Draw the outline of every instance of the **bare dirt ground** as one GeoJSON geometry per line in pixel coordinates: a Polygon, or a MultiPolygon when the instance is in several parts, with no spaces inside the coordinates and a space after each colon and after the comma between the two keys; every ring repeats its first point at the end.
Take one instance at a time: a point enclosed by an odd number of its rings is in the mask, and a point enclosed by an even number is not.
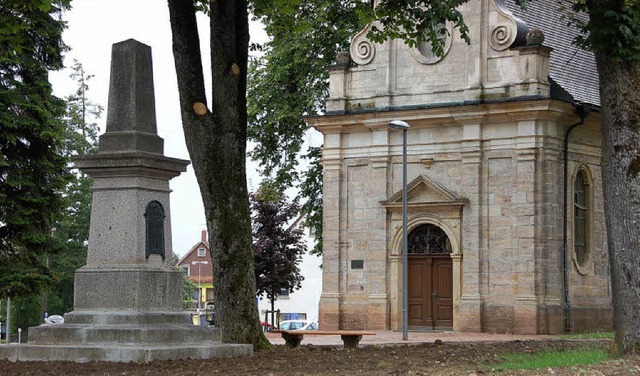
{"type": "Polygon", "coordinates": [[[640,375],[640,356],[610,360],[596,365],[522,371],[505,371],[495,367],[503,353],[530,353],[549,350],[588,348],[609,349],[610,340],[545,340],[522,340],[491,342],[444,342],[437,340],[428,343],[390,344],[363,344],[359,349],[343,349],[341,345],[304,345],[296,349],[289,349],[282,345],[274,345],[273,350],[257,352],[252,357],[229,358],[206,360],[191,360],[159,361],[143,364],[124,364],[95,362],[82,364],[67,362],[22,362],[12,363],[0,359],[0,375],[99,375],[103,376],[130,375],[172,376],[195,375],[260,375],[264,376],[307,375],[383,375],[387,376],[404,375],[480,375],[484,374],[527,375],[640,375]]]}

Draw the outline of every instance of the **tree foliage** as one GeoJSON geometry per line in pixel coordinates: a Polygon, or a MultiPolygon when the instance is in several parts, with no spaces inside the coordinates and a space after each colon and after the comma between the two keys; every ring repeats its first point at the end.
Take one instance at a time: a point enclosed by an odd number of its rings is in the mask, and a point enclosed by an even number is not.
{"type": "Polygon", "coordinates": [[[300,272],[301,258],[306,249],[302,231],[297,227],[297,223],[289,224],[298,216],[299,210],[298,205],[287,201],[285,195],[279,194],[272,198],[260,191],[249,196],[253,217],[252,231],[257,296],[266,295],[272,303],[276,300],[279,292],[283,289],[293,292],[301,287],[301,283],[304,279],[300,272]]]}
{"type": "Polygon", "coordinates": [[[183,308],[188,309],[194,300],[194,295],[198,288],[198,287],[194,282],[189,279],[187,275],[183,275],[183,308]]]}
{"type": "Polygon", "coordinates": [[[263,174],[282,187],[286,188],[296,184],[299,178],[296,168],[307,128],[303,117],[324,112],[324,99],[328,93],[328,66],[332,64],[338,51],[347,48],[349,39],[361,26],[355,7],[349,7],[349,1],[289,1],[286,7],[255,7],[256,14],[263,22],[271,40],[263,46],[263,55],[252,62],[248,79],[248,112],[249,122],[248,137],[257,144],[250,154],[263,167],[263,174]]]}
{"type": "Polygon", "coordinates": [[[369,21],[378,21],[384,26],[380,28],[374,24],[369,35],[370,40],[381,43],[388,39],[403,39],[408,46],[415,47],[421,42],[430,42],[434,53],[440,57],[443,53],[443,40],[438,38],[442,32],[446,32],[446,28],[439,26],[448,21],[452,23],[454,28],[458,29],[462,39],[469,43],[468,28],[460,11],[456,8],[469,0],[404,0],[402,1],[381,1],[379,5],[369,13],[369,21]]]}
{"type": "Polygon", "coordinates": [[[44,254],[58,250],[51,229],[60,214],[64,204],[60,194],[69,179],[66,169],[67,161],[62,152],[64,102],[53,96],[51,86],[48,80],[48,71],[60,69],[62,65],[62,54],[66,48],[61,38],[65,25],[59,18],[61,12],[69,7],[69,0],[33,1],[6,0],[0,8],[0,140],[0,296],[14,296],[42,290],[48,287],[54,278],[47,269],[44,254]]]}
{"type": "Polygon", "coordinates": [[[253,256],[251,249],[251,229],[246,186],[245,160],[247,133],[247,76],[249,40],[247,11],[251,9],[257,17],[265,17],[272,35],[277,33],[282,40],[281,52],[274,53],[274,66],[278,67],[289,62],[297,63],[277,72],[272,79],[264,79],[270,88],[281,89],[271,99],[286,95],[286,100],[295,100],[303,106],[298,116],[289,116],[288,111],[299,106],[292,106],[276,114],[277,122],[262,120],[273,112],[268,101],[251,107],[252,139],[271,148],[267,152],[255,151],[254,157],[264,162],[265,175],[271,176],[285,187],[296,179],[294,155],[298,153],[305,128],[300,116],[322,112],[321,93],[326,93],[326,66],[332,62],[337,50],[345,48],[347,39],[359,26],[355,16],[365,15],[370,4],[359,1],[338,1],[256,0],[250,3],[244,0],[218,0],[203,8],[201,2],[170,0],[169,5],[175,63],[185,139],[202,196],[210,239],[215,285],[215,303],[224,342],[251,343],[258,347],[264,338],[258,325],[257,310],[253,301],[256,295],[253,256]],[[209,107],[206,94],[195,12],[202,7],[210,17],[210,34],[212,86],[209,107]],[[318,83],[311,95],[303,95],[303,90],[314,85],[309,83],[318,83]],[[294,42],[310,43],[303,49],[294,46],[294,42]],[[312,23],[306,18],[301,15],[318,15],[312,23]],[[287,33],[298,32],[297,38],[287,39],[287,33]],[[320,57],[311,64],[309,58],[313,56],[320,57]],[[273,172],[276,165],[283,173],[273,172]],[[286,135],[291,130],[292,137],[286,135]]]}
{"type": "Polygon", "coordinates": [[[322,253],[323,224],[322,193],[322,183],[323,173],[321,161],[321,147],[311,147],[308,153],[305,157],[309,162],[309,166],[307,170],[302,173],[302,180],[300,186],[299,197],[305,200],[301,207],[301,212],[304,216],[303,224],[306,228],[313,229],[315,243],[313,248],[310,253],[320,256],[322,253]]]}
{"type": "Polygon", "coordinates": [[[305,225],[316,229],[316,245],[313,252],[321,254],[322,204],[320,154],[319,147],[303,150],[307,127],[303,117],[325,113],[325,99],[328,94],[328,66],[332,65],[338,51],[348,49],[350,37],[364,26],[363,16],[370,7],[367,3],[355,1],[294,0],[281,2],[265,1],[255,1],[252,11],[263,23],[270,40],[262,46],[263,54],[251,62],[248,80],[248,112],[249,122],[248,135],[250,140],[255,142],[255,146],[249,155],[261,165],[263,176],[282,190],[292,187],[300,189],[297,201],[303,201],[302,211],[305,215],[305,225]],[[300,172],[300,157],[308,160],[309,168],[300,172]]]}

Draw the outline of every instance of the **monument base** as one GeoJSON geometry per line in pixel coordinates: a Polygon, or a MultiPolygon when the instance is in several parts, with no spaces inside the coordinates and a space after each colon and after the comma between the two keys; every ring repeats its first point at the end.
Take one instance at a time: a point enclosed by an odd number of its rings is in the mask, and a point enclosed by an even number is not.
{"type": "Polygon", "coordinates": [[[253,355],[251,345],[226,344],[212,342],[208,343],[187,345],[182,344],[157,346],[113,345],[46,345],[24,344],[13,344],[5,346],[0,346],[0,358],[6,359],[13,362],[20,361],[71,361],[81,363],[93,361],[114,362],[149,362],[157,360],[202,359],[221,357],[249,356],[253,355]]]}
{"type": "Polygon", "coordinates": [[[0,347],[0,357],[12,361],[65,361],[84,362],[95,361],[118,362],[148,362],[156,360],[195,359],[206,359],[218,357],[249,356],[253,354],[252,345],[224,344],[219,341],[219,328],[196,326],[189,324],[148,324],[144,325],[130,324],[115,325],[111,324],[53,324],[29,328],[29,342],[22,344],[15,343],[0,347]]]}
{"type": "MultiPolygon", "coordinates": [[[[136,311],[140,312],[169,311],[182,312],[182,271],[171,267],[152,266],[144,265],[88,266],[83,266],[75,272],[74,289],[74,312],[93,311],[97,312],[108,311],[136,311]]],[[[67,318],[65,314],[65,323],[67,318]]]]}
{"type": "Polygon", "coordinates": [[[216,357],[251,356],[253,352],[253,345],[223,344],[220,340],[220,329],[210,326],[194,326],[191,321],[191,314],[182,310],[182,274],[180,270],[144,265],[120,265],[104,267],[84,267],[76,270],[74,311],[64,314],[65,323],[43,325],[29,328],[28,343],[0,346],[0,357],[12,361],[64,361],[85,362],[94,361],[117,362],[147,362],[157,360],[196,359],[207,359],[216,357]]]}

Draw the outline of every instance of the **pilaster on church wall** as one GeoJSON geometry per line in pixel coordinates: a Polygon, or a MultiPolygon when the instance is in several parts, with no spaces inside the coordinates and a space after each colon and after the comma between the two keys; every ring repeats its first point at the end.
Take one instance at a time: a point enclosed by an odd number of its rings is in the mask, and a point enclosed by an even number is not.
{"type": "Polygon", "coordinates": [[[387,295],[386,287],[387,267],[387,260],[385,244],[385,222],[386,214],[379,202],[386,198],[388,131],[385,123],[371,126],[359,132],[344,134],[343,138],[351,150],[345,157],[343,166],[344,170],[342,197],[345,207],[346,216],[343,229],[345,240],[345,258],[341,260],[344,279],[344,290],[341,299],[341,325],[346,328],[363,329],[386,329],[387,295]]]}
{"type": "Polygon", "coordinates": [[[323,291],[320,304],[320,319],[323,329],[349,328],[354,329],[386,329],[388,305],[386,286],[387,264],[385,242],[385,213],[379,202],[387,197],[386,187],[388,151],[388,129],[385,123],[369,126],[359,127],[357,132],[344,133],[342,124],[325,134],[325,144],[323,148],[324,188],[324,229],[323,291]]]}
{"type": "Polygon", "coordinates": [[[462,264],[460,269],[464,278],[461,278],[461,295],[458,305],[454,307],[454,316],[458,318],[454,322],[454,330],[471,331],[481,331],[482,298],[481,293],[481,274],[482,270],[481,263],[482,255],[486,252],[483,233],[481,229],[483,224],[482,211],[483,198],[480,190],[482,179],[482,118],[472,118],[460,123],[463,130],[463,139],[461,145],[461,160],[462,170],[461,195],[469,200],[463,209],[461,242],[462,264]]]}
{"type": "Polygon", "coordinates": [[[525,193],[526,201],[515,205],[514,234],[517,238],[515,245],[515,253],[513,261],[515,265],[516,283],[514,309],[514,332],[525,334],[537,334],[538,298],[538,287],[535,283],[536,271],[535,246],[537,241],[536,236],[536,204],[539,197],[540,185],[540,167],[538,162],[539,152],[537,145],[537,131],[536,122],[532,120],[518,122],[518,136],[516,140],[516,149],[515,156],[517,163],[515,185],[516,191],[525,193]]]}
{"type": "MultiPolygon", "coordinates": [[[[562,310],[562,272],[561,268],[562,232],[562,224],[563,186],[562,139],[549,130],[540,151],[540,163],[539,184],[540,190],[537,196],[536,205],[536,210],[539,214],[536,218],[536,230],[535,259],[536,265],[535,286],[539,304],[542,308],[538,322],[538,333],[542,334],[551,333],[558,333],[564,331],[564,318],[562,310]]],[[[556,122],[553,127],[561,127],[556,122]]]]}
{"type": "Polygon", "coordinates": [[[322,292],[320,296],[318,318],[322,329],[327,330],[338,329],[340,320],[339,303],[340,290],[339,286],[340,254],[340,194],[341,158],[341,134],[329,133],[324,136],[324,144],[322,152],[323,180],[323,248],[322,292]]]}
{"type": "Polygon", "coordinates": [[[323,274],[322,282],[323,284],[323,293],[339,293],[338,276],[339,269],[340,221],[340,185],[341,167],[340,138],[335,135],[327,135],[325,138],[325,144],[322,157],[323,173],[323,274]]]}

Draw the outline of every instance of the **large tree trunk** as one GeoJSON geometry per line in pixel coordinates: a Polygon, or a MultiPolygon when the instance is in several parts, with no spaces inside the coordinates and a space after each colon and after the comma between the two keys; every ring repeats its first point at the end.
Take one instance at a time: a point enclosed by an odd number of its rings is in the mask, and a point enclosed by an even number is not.
{"type": "Polygon", "coordinates": [[[637,91],[640,86],[640,62],[624,63],[615,61],[603,53],[595,53],[599,74],[603,129],[603,172],[605,211],[607,225],[613,295],[615,335],[615,353],[628,353],[640,350],[640,96],[637,91]]]}
{"type": "Polygon", "coordinates": [[[247,4],[242,0],[217,0],[211,3],[212,110],[205,109],[206,99],[194,5],[192,0],[169,0],[174,55],[180,98],[181,112],[186,142],[202,196],[209,233],[209,240],[213,261],[215,302],[217,323],[222,328],[222,341],[228,343],[251,343],[256,345],[261,337],[256,303],[255,282],[251,236],[251,228],[245,170],[247,117],[246,112],[246,80],[249,38],[247,4]]]}

